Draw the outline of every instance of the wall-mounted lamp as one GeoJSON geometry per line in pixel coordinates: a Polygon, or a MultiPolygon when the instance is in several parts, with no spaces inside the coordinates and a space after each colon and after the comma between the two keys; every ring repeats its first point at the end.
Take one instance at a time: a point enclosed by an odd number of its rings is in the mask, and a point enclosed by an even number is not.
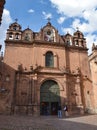
{"type": "Polygon", "coordinates": [[[4,93],[7,92],[7,89],[6,89],[2,87],[1,89],[0,87],[0,93],[4,93]]]}

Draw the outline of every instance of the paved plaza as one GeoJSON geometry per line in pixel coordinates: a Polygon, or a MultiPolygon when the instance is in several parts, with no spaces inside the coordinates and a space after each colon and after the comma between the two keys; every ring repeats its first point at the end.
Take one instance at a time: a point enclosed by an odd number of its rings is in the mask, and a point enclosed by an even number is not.
{"type": "Polygon", "coordinates": [[[16,115],[12,116],[8,116],[0,115],[0,130],[97,130],[97,115],[91,115],[83,116],[77,117],[79,116],[73,117],[63,118],[59,118],[56,116],[42,116],[38,117],[26,116],[20,116],[16,115]]]}

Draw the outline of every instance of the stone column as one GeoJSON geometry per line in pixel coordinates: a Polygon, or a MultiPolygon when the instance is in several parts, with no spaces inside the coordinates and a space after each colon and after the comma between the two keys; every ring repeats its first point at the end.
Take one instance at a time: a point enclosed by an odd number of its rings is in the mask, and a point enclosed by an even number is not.
{"type": "Polygon", "coordinates": [[[42,62],[42,66],[45,67],[45,54],[43,54],[42,62]]]}
{"type": "Polygon", "coordinates": [[[34,96],[33,94],[34,99],[33,112],[33,116],[39,116],[38,107],[38,101],[37,97],[38,99],[37,92],[37,74],[36,72],[33,76],[33,88],[34,96]]]}
{"type": "Polygon", "coordinates": [[[83,112],[84,114],[82,101],[81,92],[80,79],[80,78],[81,77],[77,76],[75,89],[76,93],[76,102],[78,109],[79,107],[80,113],[81,114],[83,114],[83,112]]]}
{"type": "Polygon", "coordinates": [[[57,56],[58,55],[54,54],[54,67],[57,68],[58,66],[58,61],[57,56]]]}

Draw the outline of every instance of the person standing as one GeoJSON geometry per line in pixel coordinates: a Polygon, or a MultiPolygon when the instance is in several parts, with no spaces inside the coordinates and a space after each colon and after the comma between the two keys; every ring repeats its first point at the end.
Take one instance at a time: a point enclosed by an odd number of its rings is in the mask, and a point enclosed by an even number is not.
{"type": "Polygon", "coordinates": [[[68,108],[66,104],[64,108],[65,114],[65,116],[68,117],[69,116],[68,113],[68,108]]]}
{"type": "Polygon", "coordinates": [[[60,104],[58,107],[58,118],[62,118],[62,108],[60,104]]]}

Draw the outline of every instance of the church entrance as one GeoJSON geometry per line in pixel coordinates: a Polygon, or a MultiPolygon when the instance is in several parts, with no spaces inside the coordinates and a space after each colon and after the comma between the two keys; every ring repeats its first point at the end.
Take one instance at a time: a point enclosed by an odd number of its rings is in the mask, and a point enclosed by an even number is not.
{"type": "Polygon", "coordinates": [[[43,115],[57,115],[58,109],[58,104],[60,104],[60,90],[58,85],[57,82],[56,82],[52,80],[48,80],[46,81],[41,85],[40,92],[40,114],[43,115]]]}

